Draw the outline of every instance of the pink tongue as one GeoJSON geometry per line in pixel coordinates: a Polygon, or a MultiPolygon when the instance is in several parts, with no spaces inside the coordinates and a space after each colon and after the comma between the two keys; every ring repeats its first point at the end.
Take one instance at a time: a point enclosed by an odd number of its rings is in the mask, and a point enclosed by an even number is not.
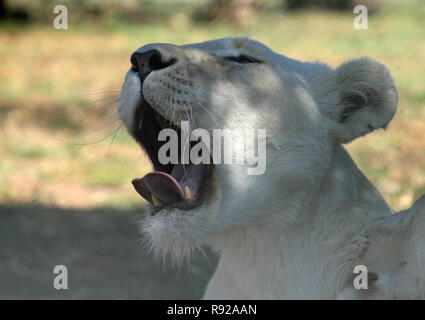
{"type": "Polygon", "coordinates": [[[164,172],[157,171],[146,174],[143,178],[132,179],[132,183],[137,192],[146,200],[153,204],[153,201],[151,195],[155,195],[156,198],[160,200],[163,205],[169,205],[180,202],[184,200],[184,191],[180,185],[173,176],[164,172]]]}

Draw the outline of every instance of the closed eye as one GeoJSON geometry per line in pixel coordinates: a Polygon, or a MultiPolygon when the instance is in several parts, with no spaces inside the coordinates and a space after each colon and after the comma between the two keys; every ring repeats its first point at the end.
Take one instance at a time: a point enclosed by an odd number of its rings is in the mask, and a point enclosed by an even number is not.
{"type": "Polygon", "coordinates": [[[241,64],[254,63],[260,63],[261,61],[255,58],[245,55],[241,55],[237,56],[233,56],[223,57],[228,61],[236,62],[241,64]]]}

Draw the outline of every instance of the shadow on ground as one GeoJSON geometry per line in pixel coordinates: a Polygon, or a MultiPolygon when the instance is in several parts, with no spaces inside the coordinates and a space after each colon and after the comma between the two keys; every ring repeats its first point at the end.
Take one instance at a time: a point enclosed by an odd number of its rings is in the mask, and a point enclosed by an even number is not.
{"type": "Polygon", "coordinates": [[[203,258],[195,259],[190,266],[178,271],[154,262],[151,254],[140,244],[143,240],[138,230],[138,222],[142,216],[139,212],[111,209],[81,210],[50,208],[39,206],[18,206],[0,205],[0,299],[197,299],[201,298],[206,285],[211,276],[217,260],[210,251],[207,255],[209,259],[203,258]],[[65,265],[68,269],[68,290],[56,290],[53,286],[54,275],[53,268],[57,265],[65,265]]]}

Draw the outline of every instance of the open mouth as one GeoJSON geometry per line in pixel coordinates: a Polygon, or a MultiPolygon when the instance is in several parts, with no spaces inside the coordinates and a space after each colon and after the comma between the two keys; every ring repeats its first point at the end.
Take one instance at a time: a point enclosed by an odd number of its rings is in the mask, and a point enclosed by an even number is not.
{"type": "MultiPolygon", "coordinates": [[[[190,162],[187,164],[162,164],[159,160],[159,151],[162,145],[168,142],[158,140],[158,135],[162,129],[172,129],[176,131],[179,139],[178,148],[180,157],[181,153],[181,142],[182,136],[180,127],[163,117],[146,101],[142,98],[142,100],[136,111],[133,135],[137,142],[141,145],[148,155],[153,165],[154,171],[147,174],[144,177],[133,179],[132,183],[136,191],[145,199],[155,207],[155,213],[166,207],[173,207],[185,210],[189,210],[201,204],[205,187],[205,183],[211,170],[212,165],[208,164],[195,164],[190,162]]],[[[185,144],[191,149],[193,142],[185,144]]]]}

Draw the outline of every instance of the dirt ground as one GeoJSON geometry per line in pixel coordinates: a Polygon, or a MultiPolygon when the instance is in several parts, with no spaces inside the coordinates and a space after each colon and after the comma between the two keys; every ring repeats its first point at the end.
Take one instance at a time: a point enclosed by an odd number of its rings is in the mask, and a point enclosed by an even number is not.
{"type": "Polygon", "coordinates": [[[133,211],[121,211],[109,209],[83,210],[69,210],[36,206],[0,206],[0,299],[197,299],[201,298],[206,285],[214,269],[217,259],[210,251],[207,258],[195,259],[190,265],[179,271],[154,262],[150,253],[142,246],[143,240],[137,228],[141,214],[133,211]],[[56,290],[53,286],[54,275],[53,268],[57,265],[65,265],[68,270],[68,290],[56,290]]]}

